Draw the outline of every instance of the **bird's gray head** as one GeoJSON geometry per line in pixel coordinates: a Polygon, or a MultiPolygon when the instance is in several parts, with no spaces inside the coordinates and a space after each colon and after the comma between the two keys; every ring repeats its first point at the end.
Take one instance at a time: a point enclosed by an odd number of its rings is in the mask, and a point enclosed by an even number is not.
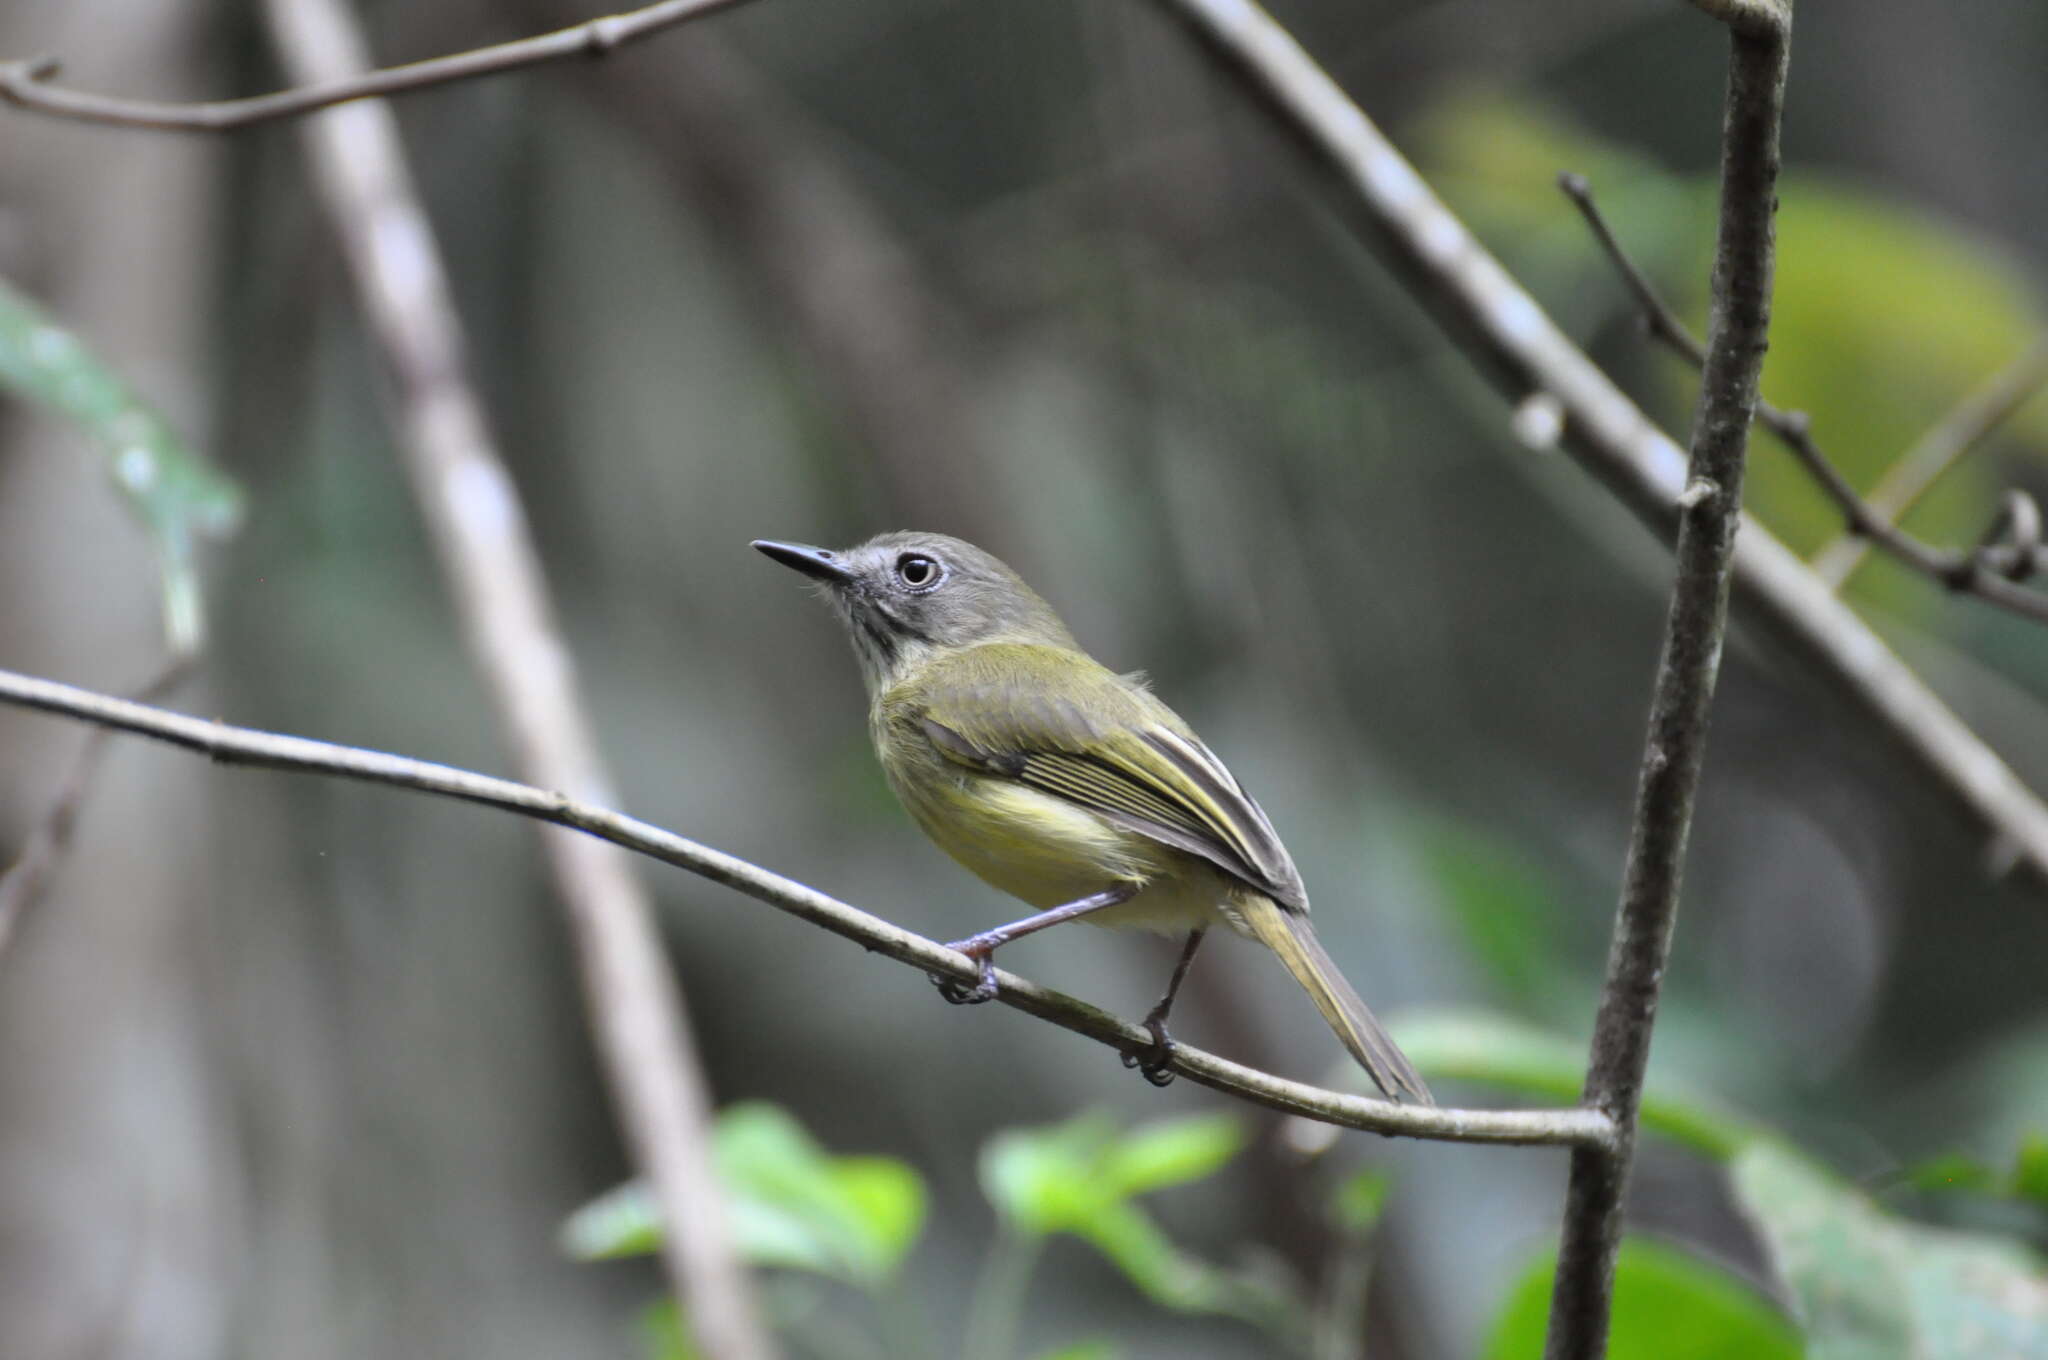
{"type": "Polygon", "coordinates": [[[1077,645],[1051,608],[999,559],[960,539],[933,533],[892,531],[851,549],[837,551],[759,539],[752,545],[767,556],[820,582],[847,625],[871,693],[884,690],[930,656],[993,641],[1033,642],[1073,649],[1077,645]]]}

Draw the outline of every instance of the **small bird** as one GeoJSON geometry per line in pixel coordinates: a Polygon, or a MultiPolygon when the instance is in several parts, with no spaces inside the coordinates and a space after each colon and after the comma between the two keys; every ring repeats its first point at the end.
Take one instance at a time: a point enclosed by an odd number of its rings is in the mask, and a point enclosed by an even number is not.
{"type": "Polygon", "coordinates": [[[1004,563],[968,542],[935,533],[893,532],[844,551],[758,539],[752,547],[819,582],[848,627],[869,694],[871,735],[888,783],[927,836],[980,879],[1038,909],[1036,914],[949,944],[982,965],[977,986],[941,983],[950,1001],[975,1003],[997,995],[993,951],[1012,940],[1067,920],[1187,935],[1165,994],[1145,1019],[1156,1046],[1140,1065],[1151,1080],[1164,1085],[1172,1042],[1165,1025],[1175,996],[1208,930],[1220,923],[1274,951],[1377,1086],[1391,1098],[1433,1103],[1420,1077],[1338,970],[1312,929],[1303,881],[1264,812],[1184,721],[1150,692],[1142,678],[1113,673],[1084,652],[1052,609],[1004,563]]]}

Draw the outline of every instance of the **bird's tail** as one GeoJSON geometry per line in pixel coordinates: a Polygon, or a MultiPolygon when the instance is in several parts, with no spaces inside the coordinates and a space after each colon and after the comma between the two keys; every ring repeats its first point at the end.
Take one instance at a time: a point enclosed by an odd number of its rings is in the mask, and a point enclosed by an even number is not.
{"type": "Polygon", "coordinates": [[[1329,1025],[1381,1090],[1391,1098],[1429,1105],[1434,1103],[1420,1076],[1377,1020],[1371,1014],[1320,943],[1305,911],[1287,910],[1263,895],[1246,894],[1237,906],[1255,937],[1274,952],[1308,993],[1329,1025]]]}

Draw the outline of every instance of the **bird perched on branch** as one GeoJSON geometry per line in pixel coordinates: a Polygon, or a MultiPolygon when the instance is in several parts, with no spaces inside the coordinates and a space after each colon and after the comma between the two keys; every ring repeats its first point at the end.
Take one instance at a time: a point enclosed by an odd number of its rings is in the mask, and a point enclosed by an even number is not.
{"type": "Polygon", "coordinates": [[[939,534],[896,532],[844,551],[762,540],[753,547],[820,583],[850,632],[869,693],[871,735],[889,783],[912,817],[941,848],[984,881],[1038,909],[1036,914],[950,944],[982,965],[977,986],[941,983],[951,1001],[991,1000],[998,990],[992,954],[1010,940],[1068,920],[1187,934],[1165,995],[1145,1019],[1156,1045],[1140,1064],[1154,1082],[1170,1081],[1167,1020],[1176,993],[1207,931],[1219,923],[1272,949],[1378,1087],[1392,1098],[1431,1103],[1423,1081],[1338,970],[1312,928],[1302,879],[1264,812],[1186,723],[1135,678],[1114,673],[1084,653],[1052,609],[1005,564],[972,544],[939,534]]]}

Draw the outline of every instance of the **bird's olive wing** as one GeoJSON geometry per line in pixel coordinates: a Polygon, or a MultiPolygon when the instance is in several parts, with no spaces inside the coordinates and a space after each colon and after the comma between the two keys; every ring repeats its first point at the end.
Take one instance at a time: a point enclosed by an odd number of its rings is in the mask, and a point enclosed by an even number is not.
{"type": "Polygon", "coordinates": [[[1201,857],[1286,906],[1305,911],[1308,903],[1297,871],[1264,812],[1212,752],[1152,696],[1105,670],[1089,678],[1086,693],[1074,693],[1074,675],[1062,675],[1066,696],[1050,700],[1022,685],[984,674],[963,687],[932,686],[923,693],[917,723],[936,748],[949,759],[983,773],[1008,778],[1083,806],[1124,828],[1201,857]]]}

